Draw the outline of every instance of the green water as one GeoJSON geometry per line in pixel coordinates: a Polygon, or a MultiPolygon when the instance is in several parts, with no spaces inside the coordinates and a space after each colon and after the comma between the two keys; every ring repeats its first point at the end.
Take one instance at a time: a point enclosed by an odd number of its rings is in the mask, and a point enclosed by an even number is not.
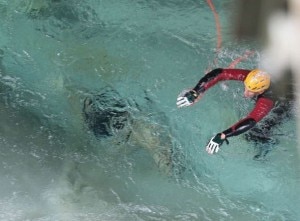
{"type": "Polygon", "coordinates": [[[217,55],[218,66],[225,67],[247,50],[255,50],[255,55],[238,64],[238,68],[254,68],[260,60],[260,48],[255,47],[256,42],[235,42],[229,34],[231,29],[229,18],[236,8],[228,1],[213,1],[220,17],[223,32],[223,47],[216,56],[216,36],[214,16],[205,1],[147,1],[69,0],[24,0],[16,1],[0,0],[1,29],[0,34],[1,61],[0,68],[0,96],[1,106],[0,149],[1,174],[0,197],[0,220],[33,220],[38,221],[61,220],[181,220],[299,220],[299,165],[296,148],[294,119],[285,122],[274,131],[285,136],[277,136],[281,143],[262,161],[252,160],[257,151],[252,144],[246,142],[242,136],[232,138],[229,146],[224,145],[219,155],[209,156],[203,148],[209,139],[214,134],[227,128],[247,113],[253,104],[243,99],[241,85],[236,82],[230,82],[226,91],[217,86],[210,90],[200,102],[189,108],[178,110],[175,105],[177,95],[185,88],[193,87],[208,68],[216,67],[213,62],[217,55]],[[125,140],[128,131],[118,133],[108,139],[97,139],[84,123],[82,111],[85,98],[98,93],[107,85],[118,93],[125,102],[134,122],[129,128],[133,134],[129,140],[125,140]],[[163,163],[158,165],[157,158],[172,156],[172,171],[163,163]],[[171,155],[165,152],[171,150],[171,155]]]}

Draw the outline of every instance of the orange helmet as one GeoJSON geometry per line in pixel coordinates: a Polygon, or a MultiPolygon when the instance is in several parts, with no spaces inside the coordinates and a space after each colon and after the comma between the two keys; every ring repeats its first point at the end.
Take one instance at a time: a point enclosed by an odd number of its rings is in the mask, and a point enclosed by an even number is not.
{"type": "Polygon", "coordinates": [[[244,81],[245,86],[249,91],[254,92],[260,92],[269,88],[270,84],[270,75],[267,73],[258,69],[255,69],[250,72],[249,73],[244,81]]]}

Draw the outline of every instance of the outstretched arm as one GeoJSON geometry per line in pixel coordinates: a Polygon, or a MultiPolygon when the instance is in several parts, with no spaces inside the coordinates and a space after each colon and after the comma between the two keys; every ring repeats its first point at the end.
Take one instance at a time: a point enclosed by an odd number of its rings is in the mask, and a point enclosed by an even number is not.
{"type": "Polygon", "coordinates": [[[195,103],[201,98],[205,91],[220,81],[227,80],[236,80],[243,81],[249,72],[249,70],[237,69],[225,69],[217,68],[208,73],[203,77],[202,77],[194,88],[190,90],[186,90],[184,91],[178,96],[177,101],[177,106],[180,107],[189,106],[195,103]]]}
{"type": "Polygon", "coordinates": [[[220,81],[229,80],[233,80],[244,81],[244,80],[249,72],[250,72],[250,70],[238,69],[227,69],[217,68],[219,69],[215,69],[208,73],[202,78],[200,80],[193,90],[194,90],[201,93],[202,92],[206,91],[208,89],[213,86],[220,81]]]}
{"type": "Polygon", "coordinates": [[[255,126],[255,124],[265,117],[271,110],[273,108],[274,104],[273,100],[272,100],[268,98],[262,97],[258,99],[254,108],[249,114],[247,117],[242,119],[238,122],[226,130],[222,132],[225,136],[226,138],[239,135],[247,131],[253,127],[255,126]]]}
{"type": "Polygon", "coordinates": [[[248,116],[242,119],[232,126],[226,130],[218,134],[212,138],[206,147],[206,151],[210,154],[212,154],[216,152],[218,152],[219,148],[228,137],[235,136],[239,135],[247,131],[256,125],[256,123],[260,121],[263,118],[270,112],[274,105],[274,103],[271,99],[263,97],[262,97],[258,99],[256,104],[254,108],[249,114],[248,116]]]}

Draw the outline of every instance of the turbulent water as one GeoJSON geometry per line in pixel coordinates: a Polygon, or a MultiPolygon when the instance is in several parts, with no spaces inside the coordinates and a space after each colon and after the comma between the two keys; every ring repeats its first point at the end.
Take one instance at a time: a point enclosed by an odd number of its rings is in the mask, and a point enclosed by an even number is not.
{"type": "MultiPolygon", "coordinates": [[[[243,99],[241,85],[236,82],[227,83],[227,91],[217,86],[209,91],[199,103],[189,108],[178,110],[175,105],[177,95],[184,89],[194,86],[207,69],[214,67],[216,37],[214,16],[205,1],[156,0],[152,1],[74,0],[0,0],[1,29],[0,34],[0,163],[0,220],[68,221],[79,220],[181,220],[299,220],[299,164],[296,147],[294,118],[285,121],[274,130],[274,137],[280,141],[262,160],[252,160],[258,149],[241,136],[232,138],[229,146],[225,145],[219,154],[210,157],[203,148],[209,138],[215,133],[225,129],[247,113],[253,104],[243,99]]],[[[230,17],[236,8],[229,1],[213,1],[220,17],[224,35],[222,50],[217,54],[218,66],[227,66],[247,50],[254,50],[255,54],[239,64],[239,68],[253,68],[259,63],[260,53],[255,42],[236,42],[230,38],[230,17]]]]}

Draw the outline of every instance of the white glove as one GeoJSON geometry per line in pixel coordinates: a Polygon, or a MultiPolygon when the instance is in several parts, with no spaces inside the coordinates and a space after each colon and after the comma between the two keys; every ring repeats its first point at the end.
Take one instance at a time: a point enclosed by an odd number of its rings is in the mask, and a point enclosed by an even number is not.
{"type": "Polygon", "coordinates": [[[220,147],[223,143],[225,140],[227,144],[229,144],[228,140],[226,138],[224,139],[221,138],[221,133],[219,133],[213,137],[209,142],[206,147],[206,151],[210,154],[213,154],[218,152],[220,148],[220,147]]]}
{"type": "Polygon", "coordinates": [[[212,140],[215,138],[213,137],[209,142],[206,147],[206,151],[210,154],[213,154],[218,152],[220,148],[220,145],[212,140]]]}
{"type": "Polygon", "coordinates": [[[185,90],[183,91],[178,95],[176,104],[179,108],[189,106],[193,104],[197,98],[199,94],[193,90],[185,90]]]}

